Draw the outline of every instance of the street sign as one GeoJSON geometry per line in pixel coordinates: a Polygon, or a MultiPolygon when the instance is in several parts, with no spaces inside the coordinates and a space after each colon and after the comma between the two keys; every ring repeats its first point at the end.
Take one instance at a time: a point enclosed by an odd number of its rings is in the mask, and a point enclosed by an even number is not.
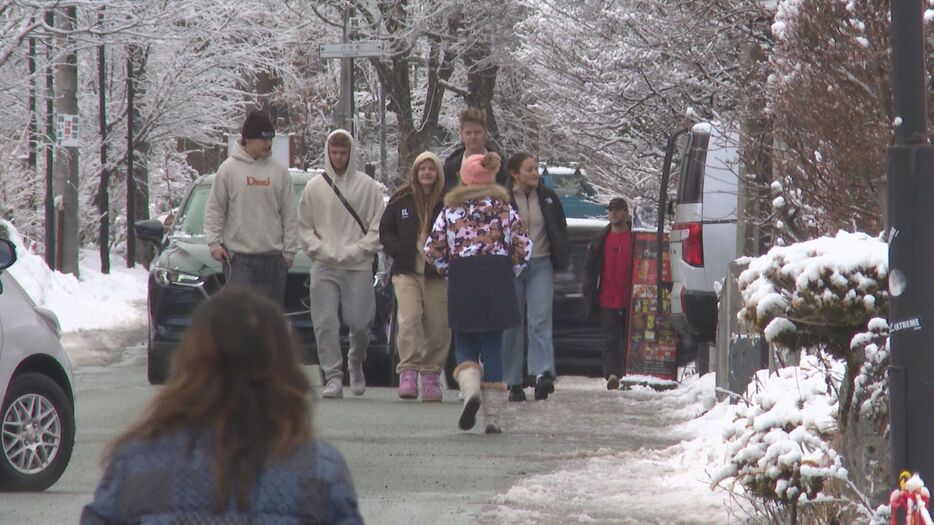
{"type": "Polygon", "coordinates": [[[57,145],[65,147],[75,147],[79,146],[79,115],[67,114],[57,114],[57,126],[56,139],[57,145]]]}
{"type": "Polygon", "coordinates": [[[386,56],[386,52],[383,41],[360,41],[320,44],[319,48],[320,58],[346,58],[369,57],[379,57],[386,56]]]}

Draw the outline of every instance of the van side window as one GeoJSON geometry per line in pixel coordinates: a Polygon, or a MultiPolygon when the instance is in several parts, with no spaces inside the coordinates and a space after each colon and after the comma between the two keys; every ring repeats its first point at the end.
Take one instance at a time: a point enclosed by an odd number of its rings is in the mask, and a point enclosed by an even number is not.
{"type": "Polygon", "coordinates": [[[681,204],[702,203],[703,182],[709,138],[709,134],[691,133],[680,168],[681,172],[681,178],[678,190],[678,202],[681,204]]]}

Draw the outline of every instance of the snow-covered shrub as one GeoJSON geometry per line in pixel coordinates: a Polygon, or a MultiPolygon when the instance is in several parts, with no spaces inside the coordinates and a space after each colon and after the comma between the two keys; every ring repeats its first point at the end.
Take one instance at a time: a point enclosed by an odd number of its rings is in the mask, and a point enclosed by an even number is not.
{"type": "Polygon", "coordinates": [[[859,352],[865,355],[865,360],[861,366],[854,382],[854,408],[856,417],[864,417],[879,422],[884,426],[888,420],[888,381],[886,373],[889,363],[889,348],[888,344],[889,328],[887,321],[881,318],[873,318],[869,323],[867,332],[858,334],[853,338],[851,346],[854,352],[859,352]]]}
{"type": "Polygon", "coordinates": [[[881,240],[862,233],[841,232],[834,237],[823,237],[783,247],[774,247],[761,257],[748,259],[749,267],[739,276],[738,285],[744,304],[739,316],[763,332],[768,341],[789,349],[820,348],[836,356],[846,358],[850,351],[850,342],[857,333],[865,330],[870,318],[887,316],[888,298],[886,287],[888,267],[888,245],[881,240]]]}
{"type": "Polygon", "coordinates": [[[747,405],[738,407],[734,423],[726,428],[723,436],[726,443],[726,465],[712,477],[712,484],[719,485],[726,482],[739,483],[749,495],[768,501],[786,504],[816,499],[828,479],[847,480],[847,472],[838,453],[828,443],[836,431],[837,389],[832,385],[842,380],[844,365],[838,360],[809,355],[802,358],[799,366],[785,367],[772,374],[765,370],[758,372],[746,392],[747,405]]]}

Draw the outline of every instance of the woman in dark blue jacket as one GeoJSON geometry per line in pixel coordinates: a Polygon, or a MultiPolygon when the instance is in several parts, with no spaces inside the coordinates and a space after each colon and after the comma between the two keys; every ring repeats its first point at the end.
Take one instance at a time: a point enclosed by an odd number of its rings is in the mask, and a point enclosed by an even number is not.
{"type": "Polygon", "coordinates": [[[297,347],[280,305],[246,288],[231,288],[218,293],[200,305],[175,355],[170,380],[153,401],[145,415],[113,443],[105,455],[105,472],[92,501],[82,512],[81,525],[149,523],[296,523],[363,524],[351,476],[341,455],[332,447],[312,437],[310,384],[300,367],[297,347]]]}

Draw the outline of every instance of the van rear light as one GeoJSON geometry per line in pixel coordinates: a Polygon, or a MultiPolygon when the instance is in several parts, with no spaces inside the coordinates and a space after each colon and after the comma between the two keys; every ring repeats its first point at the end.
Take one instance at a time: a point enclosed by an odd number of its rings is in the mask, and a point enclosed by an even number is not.
{"type": "Polygon", "coordinates": [[[687,264],[697,267],[702,267],[704,263],[703,252],[702,231],[700,223],[686,223],[682,224],[676,224],[671,227],[674,229],[686,230],[686,236],[682,236],[682,258],[687,264]]]}

